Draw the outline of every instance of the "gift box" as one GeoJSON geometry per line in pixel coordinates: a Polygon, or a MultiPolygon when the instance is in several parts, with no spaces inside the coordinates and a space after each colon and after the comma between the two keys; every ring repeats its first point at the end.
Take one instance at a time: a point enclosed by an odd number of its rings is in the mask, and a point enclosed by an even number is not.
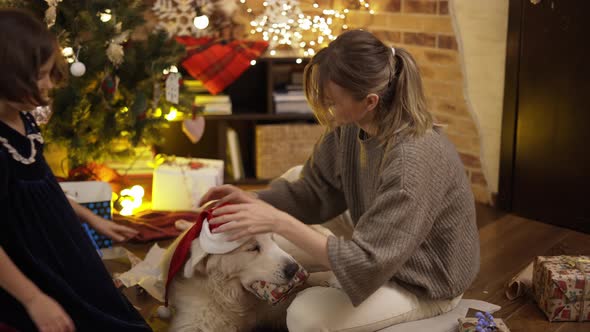
{"type": "Polygon", "coordinates": [[[590,321],[590,256],[539,256],[534,260],[533,275],[533,285],[534,297],[542,311],[544,312],[550,321],[590,321]]]}
{"type": "Polygon", "coordinates": [[[162,164],[155,168],[153,176],[152,195],[152,210],[177,211],[184,211],[193,210],[198,207],[198,203],[202,196],[211,188],[223,184],[224,164],[223,160],[206,159],[170,158],[162,164]]]}
{"type": "MultiPolygon", "coordinates": [[[[60,185],[62,189],[68,197],[74,200],[81,205],[86,207],[94,213],[107,220],[112,220],[112,190],[109,184],[105,182],[95,181],[82,181],[80,182],[61,182],[60,185]]],[[[113,243],[111,239],[98,233],[85,222],[81,225],[86,231],[90,238],[98,249],[111,247],[113,243]]]]}
{"type": "MultiPolygon", "coordinates": [[[[464,318],[459,318],[459,327],[458,332],[476,332],[476,328],[478,323],[478,318],[472,317],[468,317],[464,318]]],[[[495,318],[494,321],[496,328],[493,332],[511,332],[507,326],[502,319],[495,318]]]]}

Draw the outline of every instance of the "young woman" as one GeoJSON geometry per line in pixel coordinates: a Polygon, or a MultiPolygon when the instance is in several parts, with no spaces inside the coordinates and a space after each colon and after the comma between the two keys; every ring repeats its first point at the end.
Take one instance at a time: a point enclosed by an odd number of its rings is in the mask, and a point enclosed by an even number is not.
{"type": "Polygon", "coordinates": [[[235,238],[266,232],[279,234],[332,270],[341,288],[314,287],[301,292],[288,309],[287,322],[290,331],[374,331],[394,324],[435,316],[453,309],[476,276],[479,268],[479,244],[473,195],[461,161],[453,145],[433,122],[427,107],[417,65],[409,53],[402,48],[390,48],[367,31],[355,30],[344,33],[314,56],[304,72],[306,97],[320,122],[330,128],[317,144],[298,181],[276,180],[268,189],[252,194],[227,185],[210,190],[202,200],[221,199],[217,204],[232,203],[216,210],[212,223],[238,222],[216,228],[220,232],[232,232],[235,238]],[[321,234],[304,225],[324,222],[346,211],[350,211],[354,226],[351,240],[321,234]]]}

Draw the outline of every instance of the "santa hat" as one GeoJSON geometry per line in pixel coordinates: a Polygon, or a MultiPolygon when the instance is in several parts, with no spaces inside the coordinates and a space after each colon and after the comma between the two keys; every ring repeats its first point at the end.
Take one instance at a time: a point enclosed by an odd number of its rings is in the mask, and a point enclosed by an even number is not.
{"type": "Polygon", "coordinates": [[[228,235],[225,233],[214,234],[210,232],[222,224],[211,225],[207,222],[213,218],[213,211],[222,206],[218,206],[213,208],[205,210],[199,214],[196,223],[179,237],[180,239],[177,243],[173,243],[171,247],[175,246],[168,269],[165,286],[165,299],[166,307],[168,304],[168,293],[169,285],[184,264],[185,266],[184,276],[188,278],[192,277],[194,267],[208,254],[223,254],[231,252],[239,247],[249,239],[244,238],[234,241],[228,241],[228,235]],[[191,256],[189,260],[189,252],[191,252],[191,256]]]}

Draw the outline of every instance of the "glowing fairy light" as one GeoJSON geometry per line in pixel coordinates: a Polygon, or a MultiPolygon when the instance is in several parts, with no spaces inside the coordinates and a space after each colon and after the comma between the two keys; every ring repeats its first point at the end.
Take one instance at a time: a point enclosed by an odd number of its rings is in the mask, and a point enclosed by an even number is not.
{"type": "Polygon", "coordinates": [[[177,118],[178,114],[178,110],[176,108],[172,107],[170,107],[170,110],[168,114],[166,115],[165,116],[166,120],[171,121],[175,120],[177,118]]]}
{"type": "Polygon", "coordinates": [[[105,9],[105,11],[98,14],[101,21],[105,23],[111,20],[112,16],[112,13],[110,9],[105,9]]]}
{"type": "Polygon", "coordinates": [[[209,18],[205,15],[201,15],[194,18],[193,23],[196,28],[200,30],[206,29],[208,27],[209,23],[209,18]]]}
{"type": "MultiPolygon", "coordinates": [[[[330,8],[321,8],[317,1],[312,3],[313,13],[303,13],[299,4],[299,0],[267,0],[263,2],[264,10],[256,16],[249,6],[246,11],[252,15],[250,21],[250,35],[260,34],[262,39],[270,43],[269,51],[271,55],[277,54],[275,49],[280,46],[289,46],[305,56],[312,56],[321,48],[325,47],[331,41],[342,31],[348,29],[347,17],[350,12],[349,8],[334,9],[330,8]]],[[[355,10],[367,11],[372,15],[376,14],[367,0],[359,0],[354,6],[355,10]]],[[[246,6],[246,0],[239,2],[246,6]]]]}
{"type": "Polygon", "coordinates": [[[143,198],[145,194],[144,188],[140,185],[136,185],[128,189],[123,189],[119,195],[120,199],[120,204],[122,208],[119,213],[124,216],[128,216],[133,214],[135,210],[141,206],[143,198]]]}

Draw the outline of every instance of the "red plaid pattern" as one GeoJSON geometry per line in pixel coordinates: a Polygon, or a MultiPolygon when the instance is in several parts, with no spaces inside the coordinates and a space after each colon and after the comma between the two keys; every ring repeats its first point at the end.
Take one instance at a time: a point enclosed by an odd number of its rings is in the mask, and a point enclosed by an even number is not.
{"type": "Polygon", "coordinates": [[[256,41],[236,40],[226,43],[217,42],[210,38],[204,38],[178,37],[177,41],[185,45],[189,54],[187,58],[183,61],[182,65],[191,76],[201,81],[211,94],[217,94],[222,91],[229,85],[235,81],[250,65],[251,60],[256,59],[262,55],[268,47],[268,42],[262,41],[256,41]]]}

